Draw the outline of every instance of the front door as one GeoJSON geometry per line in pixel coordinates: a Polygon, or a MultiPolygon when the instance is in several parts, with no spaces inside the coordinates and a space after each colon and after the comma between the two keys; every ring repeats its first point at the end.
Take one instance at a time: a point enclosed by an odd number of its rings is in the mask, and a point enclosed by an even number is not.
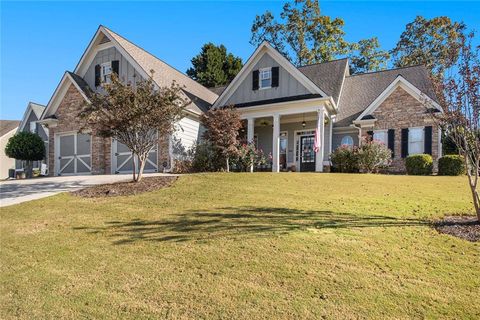
{"type": "Polygon", "coordinates": [[[57,168],[57,175],[63,175],[87,174],[91,173],[91,136],[87,134],[74,133],[76,134],[61,135],[58,140],[59,152],[57,168]]]}
{"type": "Polygon", "coordinates": [[[300,172],[311,172],[315,171],[315,163],[314,140],[314,135],[310,135],[306,136],[300,136],[300,172]]]}

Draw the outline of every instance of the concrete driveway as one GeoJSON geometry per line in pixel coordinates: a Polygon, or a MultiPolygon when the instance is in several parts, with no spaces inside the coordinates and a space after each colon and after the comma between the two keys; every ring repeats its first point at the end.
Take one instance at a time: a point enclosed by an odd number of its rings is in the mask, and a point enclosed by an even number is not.
{"type": "MultiPolygon", "coordinates": [[[[130,180],[132,175],[126,174],[124,175],[93,175],[77,176],[49,177],[20,180],[12,180],[0,182],[0,207],[3,207],[50,196],[63,192],[76,190],[95,185],[130,180]]],[[[144,174],[144,177],[167,175],[160,173],[153,173],[151,174],[144,174]]]]}

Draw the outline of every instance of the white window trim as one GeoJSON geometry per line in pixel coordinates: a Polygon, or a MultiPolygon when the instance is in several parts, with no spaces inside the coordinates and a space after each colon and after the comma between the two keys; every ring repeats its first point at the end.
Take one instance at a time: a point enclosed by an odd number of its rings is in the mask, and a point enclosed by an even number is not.
{"type": "Polygon", "coordinates": [[[272,68],[270,67],[268,68],[263,68],[259,69],[259,90],[268,89],[270,89],[272,84],[272,68]],[[262,73],[266,71],[268,71],[270,75],[269,78],[263,79],[264,80],[269,79],[270,81],[270,85],[268,86],[263,87],[262,84],[262,73]]]}
{"type": "Polygon", "coordinates": [[[386,130],[374,130],[374,134],[373,139],[376,140],[383,142],[384,145],[387,146],[388,146],[388,130],[384,129],[386,130]],[[375,134],[378,133],[384,133],[384,140],[382,141],[378,139],[375,138],[375,134]]]}
{"type": "Polygon", "coordinates": [[[354,140],[352,136],[347,134],[348,135],[344,135],[341,140],[340,142],[340,146],[345,145],[349,145],[347,146],[353,147],[354,145],[354,140]],[[343,143],[343,140],[346,138],[348,137],[350,138],[352,143],[351,145],[343,143]]]}
{"type": "Polygon", "coordinates": [[[103,63],[100,64],[101,68],[100,67],[101,73],[101,78],[102,82],[108,83],[107,82],[109,81],[110,77],[108,77],[106,80],[105,77],[108,76],[110,76],[112,73],[112,66],[111,61],[103,63]],[[110,72],[108,73],[104,73],[104,68],[107,67],[108,67],[110,72]]]}
{"type": "MultiPolygon", "coordinates": [[[[421,126],[417,127],[411,127],[409,128],[408,141],[408,155],[418,154],[422,154],[425,153],[425,128],[424,126],[421,126]],[[412,153],[410,149],[410,144],[412,143],[411,134],[412,129],[420,129],[422,133],[422,141],[421,139],[422,145],[422,152],[418,153],[412,153]]],[[[419,142],[418,140],[417,142],[419,142]]]]}

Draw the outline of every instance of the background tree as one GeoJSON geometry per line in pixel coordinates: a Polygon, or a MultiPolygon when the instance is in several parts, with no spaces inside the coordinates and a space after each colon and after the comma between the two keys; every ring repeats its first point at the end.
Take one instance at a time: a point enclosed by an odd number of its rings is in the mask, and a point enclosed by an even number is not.
{"type": "Polygon", "coordinates": [[[132,152],[133,158],[137,157],[139,163],[137,176],[135,176],[136,169],[134,168],[134,181],[141,181],[145,164],[149,152],[158,145],[159,139],[167,137],[173,133],[178,122],[184,115],[184,109],[190,101],[184,95],[181,87],[174,83],[169,87],[156,88],[152,78],[153,74],[153,69],[149,78],[138,82],[134,85],[123,84],[114,73],[111,78],[111,83],[103,84],[105,92],[91,93],[90,102],[85,105],[80,114],[87,128],[92,128],[96,134],[105,137],[110,137],[127,146],[132,152]]]}
{"type": "Polygon", "coordinates": [[[361,40],[357,43],[352,44],[351,47],[352,51],[350,55],[350,73],[353,74],[363,73],[382,70],[386,69],[390,55],[387,51],[381,50],[379,42],[377,37],[372,37],[374,38],[361,40]]]}
{"type": "Polygon", "coordinates": [[[234,108],[223,108],[221,109],[211,109],[206,113],[201,116],[201,121],[206,129],[203,138],[212,144],[212,145],[219,153],[225,161],[226,171],[230,172],[230,158],[238,153],[238,142],[239,130],[242,126],[242,125],[239,113],[234,108]]]}
{"type": "Polygon", "coordinates": [[[9,157],[19,160],[26,161],[25,172],[27,178],[32,178],[33,161],[39,161],[45,158],[45,146],[43,141],[37,134],[29,132],[19,132],[10,138],[7,143],[5,150],[5,154],[9,157]]]}
{"type": "Polygon", "coordinates": [[[458,58],[461,45],[461,39],[466,27],[463,22],[452,22],[450,18],[446,17],[436,17],[429,20],[421,16],[417,16],[414,21],[406,25],[405,31],[401,34],[400,39],[396,46],[391,52],[393,56],[393,62],[396,67],[401,67],[420,64],[424,64],[431,72],[434,77],[442,78],[446,69],[455,64],[458,58]]]}
{"type": "Polygon", "coordinates": [[[441,85],[444,93],[442,97],[441,102],[445,112],[440,119],[443,127],[455,144],[459,153],[464,158],[470,188],[476,213],[480,222],[480,200],[478,190],[478,184],[480,165],[480,125],[479,121],[480,107],[480,46],[472,47],[472,40],[476,35],[472,32],[467,35],[460,35],[460,46],[458,52],[452,51],[447,59],[457,59],[457,63],[448,70],[447,76],[441,85]]]}
{"type": "Polygon", "coordinates": [[[232,53],[228,53],[226,47],[222,45],[217,46],[212,43],[207,43],[201,48],[201,52],[191,59],[192,67],[187,70],[187,75],[196,81],[207,87],[214,87],[228,84],[235,77],[242,67],[243,65],[241,58],[233,55],[232,53]]]}
{"type": "Polygon", "coordinates": [[[283,6],[283,10],[280,15],[280,20],[276,20],[272,13],[268,11],[261,15],[256,17],[251,28],[252,34],[250,43],[254,45],[258,45],[265,40],[270,42],[275,48],[289,59],[293,63],[297,66],[333,60],[338,56],[347,54],[349,51],[349,43],[344,40],[345,31],[343,31],[344,23],[343,19],[337,18],[333,19],[327,16],[321,15],[318,0],[297,0],[293,2],[288,2],[283,6]]]}

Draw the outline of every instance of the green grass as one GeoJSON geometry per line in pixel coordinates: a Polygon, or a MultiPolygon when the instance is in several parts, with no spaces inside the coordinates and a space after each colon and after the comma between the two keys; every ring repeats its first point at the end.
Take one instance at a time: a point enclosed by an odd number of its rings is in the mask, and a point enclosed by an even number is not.
{"type": "Polygon", "coordinates": [[[183,176],[170,188],[137,196],[102,199],[84,199],[65,194],[1,209],[0,318],[132,318],[201,319],[396,318],[479,318],[480,245],[437,233],[428,223],[445,215],[472,212],[467,184],[463,177],[427,177],[327,174],[260,174],[212,174],[183,176]]]}

